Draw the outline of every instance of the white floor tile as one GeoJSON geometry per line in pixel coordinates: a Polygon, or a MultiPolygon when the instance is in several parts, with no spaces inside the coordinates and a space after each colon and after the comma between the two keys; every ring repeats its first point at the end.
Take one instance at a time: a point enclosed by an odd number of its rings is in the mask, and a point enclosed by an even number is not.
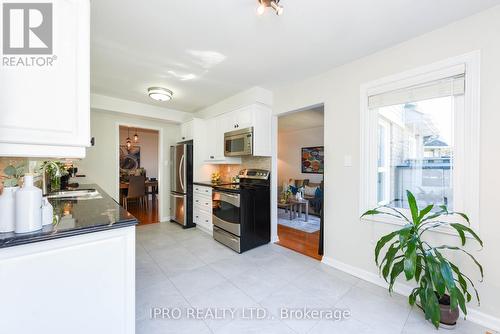
{"type": "Polygon", "coordinates": [[[281,289],[288,284],[288,282],[273,274],[261,267],[255,269],[251,269],[231,278],[230,281],[242,290],[248,295],[258,302],[269,296],[273,293],[281,289]]]}
{"type": "Polygon", "coordinates": [[[185,271],[180,274],[171,277],[170,279],[183,295],[187,298],[195,296],[207,291],[220,284],[221,283],[227,281],[224,277],[212,269],[207,265],[194,269],[185,271]]]}
{"type": "MultiPolygon", "coordinates": [[[[437,333],[433,326],[426,321],[419,309],[412,309],[408,306],[407,298],[396,294],[390,296],[386,289],[364,281],[285,248],[271,244],[259,247],[240,255],[213,240],[208,234],[195,229],[183,229],[178,224],[162,223],[137,227],[136,270],[136,325],[138,334],[175,333],[251,333],[262,334],[273,333],[406,334],[416,334],[437,333]],[[184,316],[180,320],[151,319],[151,307],[181,308],[185,314],[188,309],[227,308],[236,309],[235,318],[195,320],[184,316]],[[280,308],[326,310],[345,309],[351,312],[352,317],[344,321],[280,319],[280,308]],[[267,320],[242,320],[241,311],[252,307],[259,307],[270,312],[267,320]]],[[[449,333],[466,334],[483,334],[487,330],[468,321],[460,320],[457,328],[449,333]]]]}
{"type": "Polygon", "coordinates": [[[219,329],[214,332],[217,334],[283,334],[294,334],[297,333],[283,323],[277,320],[256,320],[252,321],[248,320],[235,320],[219,329]]]}

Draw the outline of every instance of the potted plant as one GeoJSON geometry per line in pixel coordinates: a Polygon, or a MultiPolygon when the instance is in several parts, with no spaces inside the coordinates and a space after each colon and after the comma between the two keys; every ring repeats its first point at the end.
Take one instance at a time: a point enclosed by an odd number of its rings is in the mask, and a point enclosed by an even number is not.
{"type": "Polygon", "coordinates": [[[15,193],[18,189],[19,181],[23,174],[24,170],[24,166],[18,166],[8,165],[4,170],[3,183],[0,187],[0,213],[2,213],[2,216],[0,220],[0,233],[10,232],[14,231],[15,227],[15,193]]]}
{"type": "Polygon", "coordinates": [[[389,291],[392,292],[397,278],[404,273],[406,281],[414,281],[417,285],[409,296],[409,305],[416,305],[424,311],[426,319],[432,322],[437,329],[442,324],[446,326],[455,326],[459,315],[459,308],[467,315],[466,303],[471,301],[471,287],[479,303],[479,295],[472,280],[462,272],[460,268],[448,259],[445,252],[460,252],[470,257],[477,266],[482,280],[483,276],[483,269],[480,263],[468,252],[461,247],[450,245],[444,245],[434,246],[425,240],[426,232],[439,228],[448,227],[454,229],[457,233],[463,247],[466,243],[468,235],[474,238],[482,247],[483,243],[477,234],[469,227],[470,223],[468,216],[462,213],[449,211],[445,205],[438,206],[436,211],[432,204],[420,209],[413,194],[407,190],[408,202],[411,216],[407,216],[401,210],[385,205],[365,212],[361,217],[377,215],[387,215],[398,219],[403,222],[402,228],[383,236],[377,243],[375,249],[375,261],[383,277],[389,285],[389,291]],[[442,219],[446,216],[458,218],[465,223],[453,222],[449,219],[442,219]],[[387,244],[388,246],[382,261],[378,261],[381,251],[387,244]]]}

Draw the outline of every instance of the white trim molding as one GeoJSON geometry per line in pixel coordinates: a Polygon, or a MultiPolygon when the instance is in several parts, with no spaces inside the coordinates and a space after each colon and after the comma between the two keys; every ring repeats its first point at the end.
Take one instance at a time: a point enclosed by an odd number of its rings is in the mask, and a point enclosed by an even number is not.
{"type": "MultiPolygon", "coordinates": [[[[388,285],[382,277],[374,273],[333,259],[327,256],[323,256],[322,263],[358,278],[384,288],[388,288],[388,285]]],[[[468,308],[467,320],[495,331],[500,331],[500,318],[498,318],[480,311],[478,309],[468,308]]],[[[394,286],[394,292],[401,295],[408,297],[414,287],[407,284],[397,282],[394,286]]]]}
{"type": "MultiPolygon", "coordinates": [[[[480,50],[465,54],[398,74],[386,77],[363,84],[360,88],[360,182],[359,213],[361,214],[367,210],[376,206],[377,184],[376,180],[377,146],[377,130],[378,114],[370,112],[368,105],[368,96],[393,91],[417,85],[465,71],[465,95],[455,99],[455,103],[463,104],[463,108],[457,108],[457,113],[454,117],[454,142],[453,173],[453,192],[454,210],[464,212],[470,216],[472,226],[477,232],[480,226],[479,213],[479,194],[480,124],[480,50]]],[[[393,219],[384,222],[396,223],[393,219]]],[[[373,219],[378,220],[378,216],[373,219]]]]}

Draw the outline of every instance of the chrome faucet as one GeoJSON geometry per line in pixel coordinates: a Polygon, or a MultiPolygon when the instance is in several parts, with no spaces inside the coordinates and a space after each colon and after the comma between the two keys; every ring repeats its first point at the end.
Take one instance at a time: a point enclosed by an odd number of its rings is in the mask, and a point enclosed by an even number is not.
{"type": "Polygon", "coordinates": [[[54,167],[55,167],[56,172],[55,176],[58,177],[62,176],[61,175],[61,172],[59,166],[53,161],[47,161],[43,166],[41,170],[42,174],[42,195],[44,195],[44,196],[48,194],[48,186],[47,175],[46,170],[47,166],[51,165],[54,167]]]}

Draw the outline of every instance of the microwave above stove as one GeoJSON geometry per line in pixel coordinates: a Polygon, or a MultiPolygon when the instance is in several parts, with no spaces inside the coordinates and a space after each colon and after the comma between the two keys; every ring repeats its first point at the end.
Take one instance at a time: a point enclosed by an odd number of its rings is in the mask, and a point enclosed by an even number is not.
{"type": "Polygon", "coordinates": [[[253,155],[253,127],[242,129],[224,133],[224,156],[228,157],[253,155]]]}

